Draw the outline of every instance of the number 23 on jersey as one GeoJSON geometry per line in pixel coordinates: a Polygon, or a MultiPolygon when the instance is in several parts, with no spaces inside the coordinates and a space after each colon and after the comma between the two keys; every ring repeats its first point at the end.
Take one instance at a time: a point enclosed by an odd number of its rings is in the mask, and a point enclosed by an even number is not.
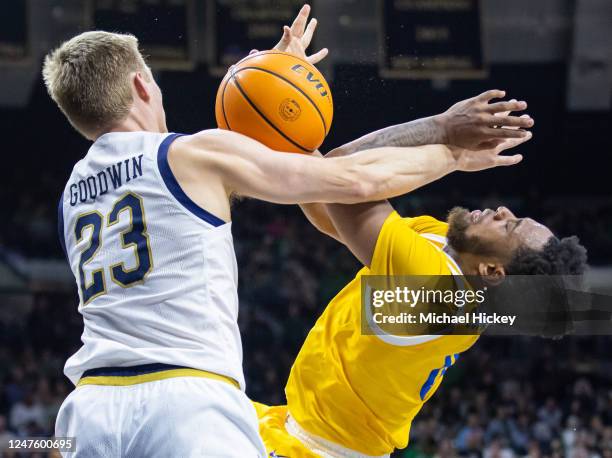
{"type": "Polygon", "coordinates": [[[106,218],[98,211],[93,211],[79,215],[75,224],[74,233],[77,244],[82,242],[86,234],[86,230],[90,229],[89,241],[81,251],[78,268],[79,282],[83,305],[106,293],[106,276],[110,275],[111,280],[125,289],[143,282],[146,276],[154,268],[146,225],[144,207],[142,198],[136,194],[129,192],[115,202],[110,212],[106,218]],[[135,267],[127,268],[125,263],[121,262],[86,273],[85,268],[96,256],[104,243],[103,238],[105,228],[109,228],[119,223],[119,219],[122,212],[127,212],[129,216],[129,225],[120,234],[121,245],[123,249],[132,249],[135,257],[135,267]]]}

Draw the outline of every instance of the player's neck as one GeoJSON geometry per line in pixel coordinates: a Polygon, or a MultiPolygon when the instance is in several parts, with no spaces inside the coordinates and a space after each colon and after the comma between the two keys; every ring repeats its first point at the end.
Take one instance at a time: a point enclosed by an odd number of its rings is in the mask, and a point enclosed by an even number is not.
{"type": "Polygon", "coordinates": [[[460,253],[455,250],[448,244],[444,248],[444,250],[456,263],[459,267],[461,271],[464,275],[473,275],[473,269],[470,269],[470,264],[460,253]]]}
{"type": "Polygon", "coordinates": [[[128,115],[128,116],[121,121],[115,124],[109,129],[101,134],[112,132],[137,132],[141,131],[152,132],[168,132],[164,125],[161,129],[157,121],[154,117],[132,110],[128,115]]]}

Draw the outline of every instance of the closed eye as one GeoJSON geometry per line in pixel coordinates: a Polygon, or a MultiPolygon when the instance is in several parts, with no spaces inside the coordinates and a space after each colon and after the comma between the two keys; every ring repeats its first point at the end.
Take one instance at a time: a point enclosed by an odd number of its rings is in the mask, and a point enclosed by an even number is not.
{"type": "Polygon", "coordinates": [[[507,222],[505,226],[506,231],[508,232],[515,231],[518,227],[520,225],[525,221],[525,218],[521,218],[521,219],[510,221],[507,222]],[[515,223],[512,225],[511,227],[511,223],[515,223]]]}

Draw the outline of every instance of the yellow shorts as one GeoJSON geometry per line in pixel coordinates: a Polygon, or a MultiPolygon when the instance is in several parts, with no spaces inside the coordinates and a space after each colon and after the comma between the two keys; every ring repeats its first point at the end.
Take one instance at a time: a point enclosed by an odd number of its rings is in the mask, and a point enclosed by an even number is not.
{"type": "Polygon", "coordinates": [[[262,438],[269,457],[308,458],[317,458],[320,456],[308,450],[298,439],[294,437],[287,431],[285,426],[288,413],[287,406],[267,406],[259,403],[253,402],[255,408],[259,419],[259,431],[262,438]]]}

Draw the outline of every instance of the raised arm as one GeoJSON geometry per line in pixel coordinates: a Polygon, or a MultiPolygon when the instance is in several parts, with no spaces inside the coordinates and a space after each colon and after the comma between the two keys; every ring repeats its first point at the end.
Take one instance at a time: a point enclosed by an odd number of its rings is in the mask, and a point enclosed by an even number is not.
{"type": "MultiPolygon", "coordinates": [[[[430,144],[439,144],[446,143],[448,139],[447,118],[441,115],[418,119],[407,123],[391,126],[368,134],[358,139],[337,148],[327,153],[326,158],[346,156],[367,148],[372,148],[384,146],[416,146],[430,144]]],[[[308,220],[321,232],[343,243],[344,242],[331,218],[326,204],[313,203],[299,205],[308,220]]],[[[356,215],[364,212],[371,207],[379,205],[381,211],[392,210],[390,204],[385,200],[381,201],[357,205],[347,210],[347,216],[356,215]]]]}
{"type": "MultiPolygon", "coordinates": [[[[526,103],[513,100],[507,102],[489,103],[491,98],[502,97],[506,94],[502,91],[487,91],[479,96],[457,103],[444,113],[433,117],[420,119],[409,123],[394,126],[374,132],[328,153],[328,158],[352,154],[362,148],[375,147],[389,144],[396,145],[415,145],[439,142],[450,142],[468,149],[464,149],[459,157],[459,169],[467,171],[475,171],[502,165],[512,165],[518,163],[523,157],[519,155],[509,156],[499,156],[500,152],[531,139],[531,133],[517,129],[521,127],[533,127],[533,121],[527,114],[520,117],[509,116],[509,112],[526,109],[526,103]],[[491,126],[510,128],[495,128],[491,126]]],[[[331,205],[309,204],[302,207],[308,218],[315,226],[328,228],[324,232],[346,244],[364,265],[369,265],[380,228],[393,209],[387,200],[377,202],[354,205],[331,205]]]]}
{"type": "Polygon", "coordinates": [[[524,111],[527,107],[526,102],[514,100],[489,103],[494,99],[506,97],[505,91],[497,90],[489,90],[477,96],[456,103],[443,113],[409,122],[388,127],[368,134],[333,150],[325,156],[331,157],[349,154],[365,149],[386,146],[418,146],[430,144],[447,144],[471,150],[489,149],[498,142],[510,138],[525,138],[529,134],[520,128],[532,128],[534,121],[528,115],[512,116],[510,112],[524,111]]]}

